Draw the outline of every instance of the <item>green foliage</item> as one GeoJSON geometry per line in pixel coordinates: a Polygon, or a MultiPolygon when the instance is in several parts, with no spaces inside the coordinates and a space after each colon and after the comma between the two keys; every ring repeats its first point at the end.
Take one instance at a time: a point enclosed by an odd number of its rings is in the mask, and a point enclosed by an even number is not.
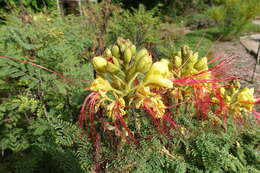
{"type": "Polygon", "coordinates": [[[227,0],[225,1],[221,1],[219,6],[215,6],[211,8],[209,8],[207,14],[218,23],[219,30],[219,34],[223,36],[225,40],[226,39],[232,39],[238,37],[246,28],[259,13],[260,9],[260,1],[256,0],[250,0],[246,1],[242,0],[227,0]]]}
{"type": "Polygon", "coordinates": [[[18,7],[22,7],[22,6],[28,9],[31,9],[35,11],[43,11],[45,7],[46,8],[49,10],[51,9],[55,9],[57,4],[55,0],[7,0],[2,0],[4,1],[0,1],[1,5],[0,11],[1,10],[10,10],[14,9],[18,7]]]}
{"type": "Polygon", "coordinates": [[[88,83],[93,77],[92,67],[88,64],[85,51],[91,47],[93,35],[86,25],[73,25],[81,20],[71,17],[63,19],[59,17],[53,17],[42,15],[28,15],[29,22],[15,16],[9,16],[5,25],[1,26],[0,54],[6,56],[16,57],[21,60],[28,61],[43,65],[63,75],[54,75],[32,65],[16,61],[0,58],[1,79],[0,92],[1,97],[0,116],[0,142],[3,153],[2,158],[3,162],[0,166],[0,171],[5,170],[18,172],[41,172],[45,171],[60,172],[81,172],[90,169],[91,166],[90,161],[91,155],[81,154],[88,152],[91,148],[90,144],[79,129],[75,121],[78,115],[78,111],[85,92],[82,88],[86,87],[88,83]],[[77,152],[84,156],[76,158],[77,152]],[[83,160],[81,165],[79,160],[83,160]],[[74,78],[82,79],[81,81],[74,78]]]}
{"type": "Polygon", "coordinates": [[[211,56],[213,50],[211,50],[212,48],[213,42],[215,38],[212,35],[211,30],[207,29],[205,30],[203,30],[193,31],[183,36],[182,39],[177,40],[169,43],[165,45],[166,44],[162,44],[158,45],[158,48],[162,55],[162,56],[167,57],[171,57],[172,52],[174,52],[179,49],[182,45],[187,45],[193,49],[194,50],[198,51],[199,55],[202,56],[211,56]]]}
{"type": "Polygon", "coordinates": [[[160,20],[159,18],[155,16],[156,10],[157,9],[149,10],[151,11],[146,10],[144,6],[140,5],[138,9],[133,9],[133,13],[127,10],[123,11],[120,15],[114,15],[110,22],[108,29],[108,33],[107,39],[109,43],[112,43],[116,41],[116,38],[120,36],[129,39],[139,47],[139,46],[143,46],[145,45],[149,47],[149,45],[159,43],[160,41],[158,36],[158,32],[160,20]]]}

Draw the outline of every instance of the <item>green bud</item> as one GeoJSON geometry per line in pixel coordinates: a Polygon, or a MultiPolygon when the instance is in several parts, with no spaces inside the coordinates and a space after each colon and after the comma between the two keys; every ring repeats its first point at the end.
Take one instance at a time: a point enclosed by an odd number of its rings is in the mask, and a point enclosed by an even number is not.
{"type": "Polygon", "coordinates": [[[198,60],[198,52],[195,53],[189,57],[189,62],[193,63],[194,65],[198,60]]]}
{"type": "Polygon", "coordinates": [[[131,45],[130,48],[133,56],[136,52],[136,46],[135,45],[131,45]]]}
{"type": "Polygon", "coordinates": [[[92,61],[93,65],[95,70],[101,72],[105,72],[106,70],[107,63],[108,63],[106,59],[100,56],[96,56],[98,57],[94,57],[92,61]]]}
{"type": "Polygon", "coordinates": [[[124,61],[126,64],[130,64],[128,63],[130,62],[132,57],[132,53],[130,48],[126,48],[124,52],[124,56],[123,59],[124,57],[124,61]]]}
{"type": "Polygon", "coordinates": [[[141,58],[148,54],[148,50],[144,48],[140,50],[136,53],[135,60],[135,62],[138,62],[140,58],[141,58]]]}
{"type": "Polygon", "coordinates": [[[119,51],[119,47],[117,45],[113,45],[112,50],[112,54],[113,56],[118,58],[120,55],[119,51]]]}
{"type": "Polygon", "coordinates": [[[178,56],[175,56],[174,59],[174,63],[177,68],[181,66],[182,64],[182,58],[178,56]]]}
{"type": "Polygon", "coordinates": [[[121,44],[120,46],[119,44],[121,53],[123,53],[125,51],[126,47],[126,45],[125,44],[121,44]]]}
{"type": "Polygon", "coordinates": [[[186,55],[185,58],[188,59],[189,58],[190,59],[193,55],[193,51],[192,50],[188,50],[186,55]]]}
{"type": "Polygon", "coordinates": [[[182,57],[187,58],[188,53],[189,49],[189,47],[185,45],[183,47],[182,45],[181,51],[182,57]]]}
{"type": "Polygon", "coordinates": [[[112,56],[112,53],[110,49],[108,48],[106,48],[104,52],[104,54],[107,58],[108,57],[112,56]]]}

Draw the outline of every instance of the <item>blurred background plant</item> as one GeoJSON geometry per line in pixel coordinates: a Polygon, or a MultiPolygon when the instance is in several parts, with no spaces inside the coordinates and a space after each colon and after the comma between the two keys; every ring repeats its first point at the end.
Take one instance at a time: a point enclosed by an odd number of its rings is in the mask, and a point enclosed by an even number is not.
{"type": "Polygon", "coordinates": [[[207,14],[210,18],[214,19],[217,22],[219,31],[219,35],[223,35],[223,39],[229,40],[230,39],[236,38],[241,35],[246,28],[252,21],[256,16],[260,14],[260,1],[256,0],[249,0],[245,1],[241,0],[217,0],[219,1],[215,1],[220,4],[220,5],[212,7],[208,9],[207,14]]]}

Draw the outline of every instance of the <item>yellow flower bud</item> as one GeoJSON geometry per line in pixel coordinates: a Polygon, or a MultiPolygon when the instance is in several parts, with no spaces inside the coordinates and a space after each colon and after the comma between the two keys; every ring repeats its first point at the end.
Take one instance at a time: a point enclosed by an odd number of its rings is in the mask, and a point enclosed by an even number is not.
{"type": "Polygon", "coordinates": [[[144,48],[140,50],[136,53],[135,60],[136,63],[137,61],[138,63],[139,59],[148,54],[148,50],[144,48]]]}
{"type": "Polygon", "coordinates": [[[194,66],[198,71],[201,71],[208,70],[207,58],[205,57],[204,57],[199,60],[198,61],[194,66]]]}
{"type": "Polygon", "coordinates": [[[130,62],[132,57],[132,53],[130,48],[126,48],[124,52],[124,56],[123,59],[124,57],[124,61],[126,64],[130,64],[128,63],[130,62]]]}
{"type": "Polygon", "coordinates": [[[145,73],[151,68],[152,62],[152,57],[149,55],[147,55],[145,56],[139,60],[137,64],[136,65],[136,71],[141,73],[145,73]]]}
{"type": "Polygon", "coordinates": [[[112,54],[113,56],[118,58],[120,55],[119,51],[119,47],[117,45],[113,45],[112,50],[112,54]]]}
{"type": "Polygon", "coordinates": [[[136,46],[135,45],[131,45],[130,48],[133,56],[136,52],[136,46]]]}
{"type": "Polygon", "coordinates": [[[165,59],[162,59],[158,62],[153,63],[151,68],[150,69],[147,74],[147,76],[154,74],[155,75],[161,75],[163,77],[168,77],[169,73],[169,61],[165,59]]]}
{"type": "Polygon", "coordinates": [[[122,45],[119,45],[121,53],[123,53],[125,51],[126,47],[126,45],[124,44],[120,44],[122,45]]]}
{"type": "Polygon", "coordinates": [[[118,71],[119,71],[119,67],[114,64],[110,62],[108,62],[106,68],[106,70],[107,72],[112,74],[118,71]]]}
{"type": "Polygon", "coordinates": [[[106,48],[104,52],[104,54],[107,58],[108,57],[112,56],[112,53],[110,49],[108,48],[106,48]]]}
{"type": "Polygon", "coordinates": [[[96,56],[98,57],[94,57],[92,61],[93,65],[94,65],[94,69],[99,72],[105,72],[106,70],[107,63],[108,63],[106,59],[100,56],[96,56]]]}
{"type": "Polygon", "coordinates": [[[194,53],[194,54],[190,56],[189,61],[190,62],[194,64],[197,62],[198,58],[198,52],[194,53]]]}
{"type": "Polygon", "coordinates": [[[182,64],[182,58],[178,56],[175,56],[174,59],[174,63],[177,68],[181,66],[182,64]]]}
{"type": "Polygon", "coordinates": [[[160,75],[152,74],[154,75],[150,75],[144,79],[145,84],[148,85],[153,85],[163,87],[169,88],[173,88],[173,84],[171,80],[168,79],[163,77],[160,75]]]}

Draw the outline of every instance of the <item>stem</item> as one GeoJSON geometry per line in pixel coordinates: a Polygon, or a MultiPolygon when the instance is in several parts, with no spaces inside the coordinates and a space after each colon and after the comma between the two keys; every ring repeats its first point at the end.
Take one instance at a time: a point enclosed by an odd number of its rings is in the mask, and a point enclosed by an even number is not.
{"type": "Polygon", "coordinates": [[[124,95],[123,92],[120,91],[116,89],[112,88],[110,89],[120,95],[124,95]]]}
{"type": "Polygon", "coordinates": [[[125,83],[121,78],[116,75],[112,75],[115,79],[119,80],[124,86],[125,84],[125,83]]]}
{"type": "Polygon", "coordinates": [[[126,86],[126,90],[130,90],[132,83],[138,75],[139,73],[140,72],[136,72],[131,76],[130,77],[129,81],[126,86]]]}

